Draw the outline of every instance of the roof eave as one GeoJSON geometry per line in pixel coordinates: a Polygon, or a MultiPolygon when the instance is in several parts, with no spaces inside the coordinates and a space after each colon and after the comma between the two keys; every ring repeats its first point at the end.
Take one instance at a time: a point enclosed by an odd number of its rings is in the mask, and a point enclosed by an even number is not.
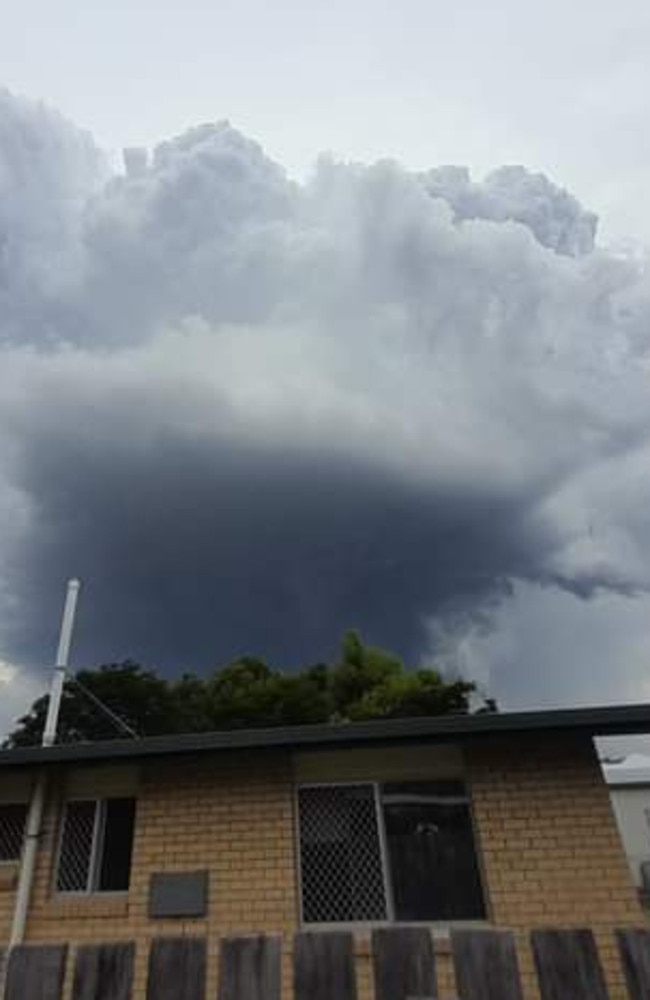
{"type": "Polygon", "coordinates": [[[500,736],[515,736],[539,732],[572,733],[594,736],[625,735],[650,732],[650,705],[643,704],[511,713],[491,713],[372,721],[368,722],[236,730],[207,733],[150,737],[137,740],[118,740],[15,749],[0,751],[0,767],[40,766],[71,762],[111,761],[215,752],[252,751],[266,749],[326,748],[421,742],[444,742],[500,736]]]}

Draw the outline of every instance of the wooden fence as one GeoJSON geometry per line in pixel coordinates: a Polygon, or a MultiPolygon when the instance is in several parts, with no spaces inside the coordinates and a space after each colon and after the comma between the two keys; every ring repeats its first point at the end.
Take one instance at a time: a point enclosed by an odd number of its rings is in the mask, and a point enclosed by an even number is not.
{"type": "MultiPolygon", "coordinates": [[[[593,934],[590,930],[536,930],[530,936],[541,1000],[610,1000],[593,934]]],[[[430,932],[422,927],[379,929],[372,933],[372,961],[375,1000],[418,1000],[437,997],[436,959],[430,932]]],[[[514,939],[508,931],[456,931],[451,933],[451,949],[459,998],[463,1000],[522,1000],[523,994],[514,939]]],[[[358,1000],[353,938],[351,933],[297,933],[292,951],[294,1000],[358,1000]]],[[[282,1000],[281,939],[272,935],[221,939],[220,944],[219,980],[216,1000],[282,1000]]],[[[206,939],[195,937],[154,939],[149,949],[146,1000],[206,1000],[206,939]]],[[[135,945],[129,942],[80,946],[72,956],[72,1000],[133,1000],[135,945]]],[[[68,946],[25,945],[14,948],[7,958],[5,1000],[61,1000],[68,958],[68,946]]],[[[629,1000],[650,1000],[650,930],[618,930],[616,934],[629,1000]]]]}

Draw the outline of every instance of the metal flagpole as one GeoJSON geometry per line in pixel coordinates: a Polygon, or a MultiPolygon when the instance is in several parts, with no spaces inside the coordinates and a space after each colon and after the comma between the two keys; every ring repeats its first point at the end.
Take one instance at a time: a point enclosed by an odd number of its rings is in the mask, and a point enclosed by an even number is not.
{"type": "Polygon", "coordinates": [[[73,628],[80,585],[80,580],[72,579],[68,582],[55,667],[51,684],[47,716],[42,738],[42,746],[50,746],[56,742],[56,737],[60,708],[68,662],[73,628]]]}
{"type": "MultiPolygon", "coordinates": [[[[27,819],[10,941],[12,947],[23,942],[35,869],[39,839],[41,835],[43,815],[46,795],[46,772],[42,771],[35,783],[27,819]]],[[[52,746],[56,739],[57,727],[73,629],[80,584],[78,580],[72,578],[68,582],[55,667],[51,683],[47,716],[42,738],[42,746],[52,746]]]]}

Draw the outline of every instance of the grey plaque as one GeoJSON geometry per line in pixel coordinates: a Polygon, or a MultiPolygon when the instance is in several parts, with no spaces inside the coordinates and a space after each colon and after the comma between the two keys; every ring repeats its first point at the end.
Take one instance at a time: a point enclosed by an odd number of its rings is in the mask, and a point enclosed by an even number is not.
{"type": "Polygon", "coordinates": [[[208,905],[208,874],[205,870],[193,872],[167,873],[154,873],[151,878],[149,900],[149,918],[198,918],[206,916],[208,905]]]}

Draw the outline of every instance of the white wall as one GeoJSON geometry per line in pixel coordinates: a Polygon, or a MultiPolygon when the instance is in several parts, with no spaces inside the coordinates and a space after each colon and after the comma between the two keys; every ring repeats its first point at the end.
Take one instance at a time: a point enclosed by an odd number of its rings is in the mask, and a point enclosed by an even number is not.
{"type": "Polygon", "coordinates": [[[650,862],[650,785],[641,787],[622,786],[609,789],[621,836],[634,882],[637,886],[641,887],[640,862],[645,861],[650,862]]]}

